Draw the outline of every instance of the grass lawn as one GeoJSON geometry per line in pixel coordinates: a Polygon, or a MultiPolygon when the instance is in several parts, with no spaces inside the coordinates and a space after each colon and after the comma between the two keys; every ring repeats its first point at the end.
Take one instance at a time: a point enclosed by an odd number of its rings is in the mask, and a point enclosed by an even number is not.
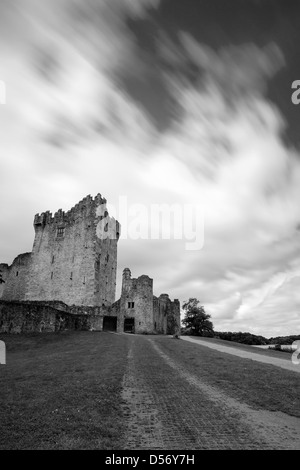
{"type": "Polygon", "coordinates": [[[59,333],[20,335],[1,335],[0,339],[5,341],[7,350],[6,365],[0,366],[0,449],[109,449],[118,448],[118,443],[123,431],[123,426],[120,414],[120,395],[122,387],[122,380],[126,365],[128,345],[127,337],[108,333],[92,332],[63,332],[59,333]]]}
{"type": "MultiPolygon", "coordinates": [[[[232,397],[251,406],[256,409],[264,409],[272,411],[280,411],[300,418],[300,374],[270,365],[220,352],[207,347],[171,338],[165,338],[156,336],[155,340],[166,354],[181,365],[187,370],[201,378],[208,384],[219,388],[232,397]]],[[[239,343],[225,342],[234,347],[239,343]]]]}
{"type": "MultiPolygon", "coordinates": [[[[122,382],[126,369],[129,346],[134,340],[136,358],[142,365],[139,371],[145,381],[149,380],[149,392],[159,395],[164,380],[159,378],[169,376],[170,383],[163,393],[172,397],[172,390],[181,379],[155,352],[147,336],[123,335],[101,332],[70,332],[18,335],[0,335],[0,340],[5,341],[7,348],[7,365],[0,365],[0,449],[121,449],[127,427],[122,398],[122,382]]],[[[300,418],[300,375],[277,367],[219,352],[203,346],[164,336],[150,336],[151,341],[156,342],[172,361],[210,385],[230,396],[257,409],[280,411],[300,418]]],[[[178,395],[178,406],[182,406],[182,397],[178,395]]]]}

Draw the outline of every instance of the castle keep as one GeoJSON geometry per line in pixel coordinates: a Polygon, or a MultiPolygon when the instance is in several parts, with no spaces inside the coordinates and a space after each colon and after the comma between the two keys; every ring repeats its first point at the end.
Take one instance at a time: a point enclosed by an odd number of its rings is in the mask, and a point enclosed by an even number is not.
{"type": "Polygon", "coordinates": [[[0,332],[45,331],[56,331],[64,328],[106,330],[137,333],[179,334],[180,326],[180,306],[178,300],[171,301],[166,293],[156,298],[153,294],[153,280],[145,275],[131,279],[131,272],[127,267],[123,272],[121,298],[115,303],[117,262],[117,245],[120,234],[120,223],[110,216],[106,208],[107,201],[99,194],[94,198],[87,196],[68,212],[60,210],[53,215],[49,211],[34,216],[34,225],[35,235],[32,252],[18,255],[10,266],[0,263],[0,332]]]}
{"type": "Polygon", "coordinates": [[[93,200],[91,196],[85,198],[69,211],[65,213],[61,209],[53,215],[49,212],[35,215],[34,222],[35,237],[32,252],[19,255],[10,267],[1,263],[2,277],[5,282],[2,295],[2,300],[59,300],[67,304],[94,306],[103,305],[110,305],[115,299],[117,256],[117,246],[120,230],[119,223],[108,216],[106,209],[106,201],[99,193],[93,200]],[[116,228],[111,237],[98,238],[99,224],[116,228]]]}

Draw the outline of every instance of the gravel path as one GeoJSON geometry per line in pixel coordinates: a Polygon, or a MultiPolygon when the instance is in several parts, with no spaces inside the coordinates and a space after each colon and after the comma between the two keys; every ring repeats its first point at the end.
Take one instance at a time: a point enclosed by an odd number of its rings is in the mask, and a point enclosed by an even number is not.
{"type": "Polygon", "coordinates": [[[130,343],[127,368],[123,381],[122,398],[123,413],[126,417],[127,428],[122,448],[131,450],[150,449],[154,450],[235,449],[300,449],[300,419],[282,413],[256,410],[232,397],[228,396],[221,388],[209,385],[201,376],[201,370],[192,373],[188,371],[172,357],[163,351],[161,346],[155,338],[134,335],[129,338],[130,343]]]}
{"type": "MultiPolygon", "coordinates": [[[[260,353],[250,352],[239,349],[221,344],[211,343],[202,340],[197,338],[193,338],[186,336],[181,336],[181,339],[187,341],[195,343],[199,345],[208,347],[219,351],[237,356],[244,358],[253,360],[268,364],[274,365],[285,369],[300,373],[300,364],[293,364],[292,360],[288,361],[286,359],[282,359],[274,357],[267,356],[267,352],[265,356],[260,353]]],[[[286,352],[281,354],[287,354],[286,352]]]]}

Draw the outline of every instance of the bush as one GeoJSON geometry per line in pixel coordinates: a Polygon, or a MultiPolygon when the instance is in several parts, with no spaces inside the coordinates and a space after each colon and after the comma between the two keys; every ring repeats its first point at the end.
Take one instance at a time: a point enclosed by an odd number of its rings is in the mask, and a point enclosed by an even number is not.
{"type": "Polygon", "coordinates": [[[214,332],[212,331],[204,331],[202,335],[204,337],[210,337],[210,338],[214,337],[214,332]]]}

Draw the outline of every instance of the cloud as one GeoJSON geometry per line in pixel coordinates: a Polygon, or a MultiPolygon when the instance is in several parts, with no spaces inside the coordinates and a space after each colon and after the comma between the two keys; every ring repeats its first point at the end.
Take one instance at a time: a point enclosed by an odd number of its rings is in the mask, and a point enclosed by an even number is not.
{"type": "Polygon", "coordinates": [[[236,292],[229,297],[222,299],[222,303],[211,304],[207,304],[206,307],[207,313],[214,312],[214,314],[220,322],[220,319],[224,321],[229,320],[233,320],[236,312],[240,308],[242,301],[242,296],[240,292],[236,292]]]}
{"type": "MultiPolygon", "coordinates": [[[[185,166],[184,182],[178,191],[183,199],[203,204],[205,212],[205,244],[203,250],[187,262],[182,255],[179,264],[180,268],[172,279],[180,292],[187,292],[190,286],[190,296],[198,296],[210,309],[218,329],[226,328],[231,321],[230,329],[248,328],[257,331],[261,328],[267,336],[274,320],[282,319],[281,329],[287,334],[293,330],[291,324],[286,321],[282,303],[274,301],[272,311],[269,306],[272,299],[277,299],[279,289],[283,298],[288,291],[286,279],[292,278],[298,283],[290,264],[298,253],[300,211],[296,202],[300,195],[300,163],[298,151],[285,146],[282,138],[286,122],[275,106],[265,98],[267,82],[284,64],[283,54],[274,43],[261,50],[253,44],[225,48],[217,52],[200,44],[187,35],[181,35],[184,48],[177,49],[164,40],[162,47],[164,59],[175,66],[165,76],[181,110],[180,117],[162,138],[159,156],[162,168],[171,156],[185,166]],[[200,78],[191,80],[182,72],[187,62],[198,67],[200,78]],[[192,287],[198,288],[198,293],[192,293],[192,287]],[[251,320],[255,316],[255,329],[251,320]]],[[[168,180],[168,187],[177,186],[180,175],[175,164],[168,180]]],[[[299,323],[299,305],[297,299],[290,300],[287,295],[286,301],[299,323]]]]}
{"type": "Polygon", "coordinates": [[[219,90],[226,99],[231,101],[231,106],[240,95],[244,99],[249,96],[261,94],[266,91],[267,80],[271,78],[281,69],[285,66],[285,60],[282,52],[275,42],[271,42],[261,49],[253,43],[226,46],[216,51],[207,45],[199,43],[189,33],[181,31],[178,35],[178,41],[177,45],[162,33],[159,38],[158,50],[162,65],[169,80],[173,84],[175,94],[181,89],[179,83],[192,84],[197,88],[213,87],[219,90]]]}
{"type": "Polygon", "coordinates": [[[3,258],[9,262],[16,254],[17,243],[9,243],[8,233],[19,233],[19,223],[28,227],[23,233],[21,249],[29,251],[32,245],[32,234],[31,221],[34,213],[49,209],[53,211],[62,206],[67,209],[86,194],[102,192],[107,195],[114,193],[121,183],[126,183],[126,170],[135,166],[138,155],[149,146],[156,133],[145,111],[138,107],[118,85],[117,75],[123,66],[135,68],[135,42],[125,22],[125,15],[145,15],[148,7],[154,7],[158,2],[110,1],[84,2],[61,0],[48,3],[32,0],[1,3],[1,26],[1,51],[0,78],[5,81],[7,90],[7,105],[0,107],[1,141],[1,198],[8,201],[1,208],[2,219],[6,224],[6,229],[2,231],[3,258]],[[20,194],[22,199],[22,215],[19,214],[20,194]]]}
{"type": "Polygon", "coordinates": [[[283,55],[278,46],[273,42],[261,49],[253,43],[244,44],[237,46],[234,45],[221,48],[217,53],[207,46],[200,44],[189,35],[185,33],[181,33],[181,42],[190,59],[199,69],[205,76],[207,81],[216,83],[216,85],[228,94],[232,94],[236,98],[238,94],[249,95],[260,93],[265,90],[266,80],[272,77],[283,67],[285,63],[283,55]]]}

